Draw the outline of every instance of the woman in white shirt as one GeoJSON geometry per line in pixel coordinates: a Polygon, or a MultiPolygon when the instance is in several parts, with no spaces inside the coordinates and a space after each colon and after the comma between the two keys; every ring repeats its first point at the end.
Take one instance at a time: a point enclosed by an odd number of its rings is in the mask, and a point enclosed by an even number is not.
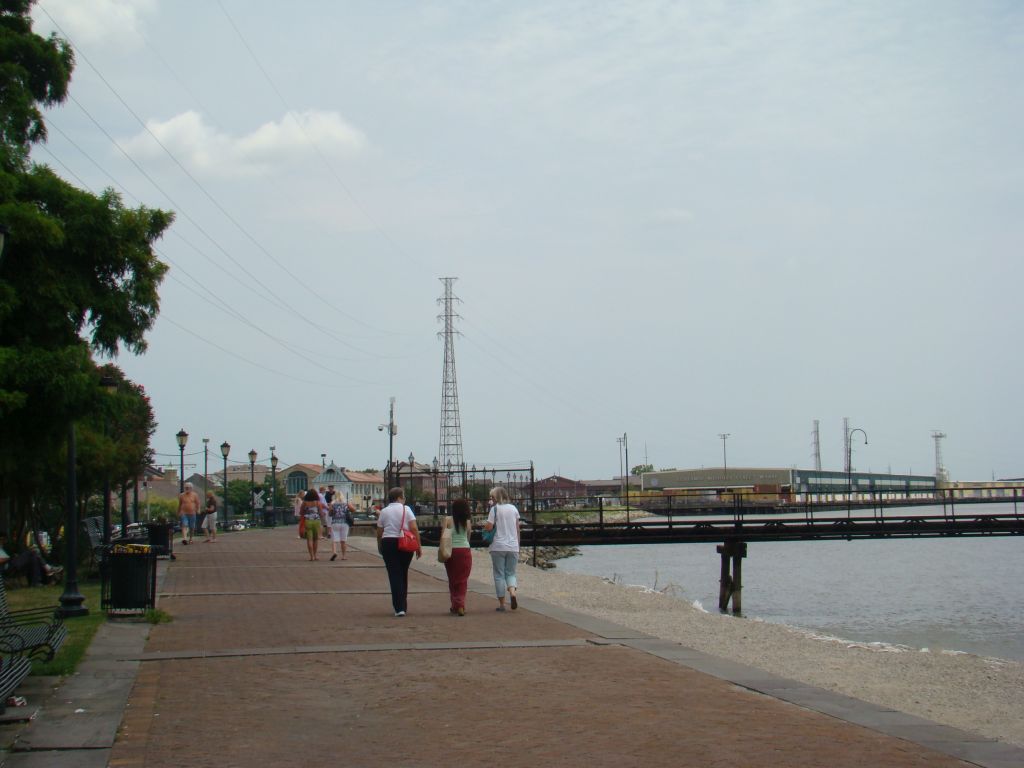
{"type": "MultiPolygon", "coordinates": [[[[405,505],[404,491],[401,487],[391,488],[388,495],[389,503],[380,513],[377,523],[376,534],[379,548],[385,564],[388,575],[395,617],[404,617],[407,612],[408,572],[414,553],[399,550],[398,542],[403,530],[409,530],[415,535],[418,546],[420,538],[413,511],[405,505]]],[[[423,553],[420,545],[414,554],[419,559],[423,553]]]]}
{"type": "Polygon", "coordinates": [[[509,596],[512,611],[518,608],[516,571],[519,555],[519,513],[516,507],[511,503],[506,489],[499,486],[491,489],[489,499],[492,504],[489,511],[487,520],[484,525],[485,530],[496,530],[489,548],[492,564],[496,595],[499,604],[495,610],[505,612],[506,592],[509,596]]]}

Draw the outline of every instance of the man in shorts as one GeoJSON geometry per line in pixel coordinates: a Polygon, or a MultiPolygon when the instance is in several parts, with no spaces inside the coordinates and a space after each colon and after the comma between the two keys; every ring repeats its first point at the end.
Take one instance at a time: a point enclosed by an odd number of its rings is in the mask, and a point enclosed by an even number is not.
{"type": "Polygon", "coordinates": [[[178,496],[178,513],[181,524],[182,545],[190,544],[195,526],[196,515],[200,506],[199,496],[194,492],[192,483],[185,483],[183,492],[178,496]]]}

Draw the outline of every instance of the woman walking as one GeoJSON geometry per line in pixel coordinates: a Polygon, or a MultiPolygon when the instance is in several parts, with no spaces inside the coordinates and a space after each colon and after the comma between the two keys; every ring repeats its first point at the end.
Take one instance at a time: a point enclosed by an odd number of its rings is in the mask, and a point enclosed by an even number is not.
{"type": "Polygon", "coordinates": [[[321,504],[318,494],[314,489],[309,489],[305,495],[301,507],[301,512],[305,527],[305,535],[310,561],[318,560],[317,551],[321,528],[321,504]]]}
{"type": "Polygon", "coordinates": [[[330,526],[332,545],[332,552],[331,561],[337,560],[340,545],[341,560],[347,560],[347,540],[350,526],[353,522],[350,505],[340,493],[333,497],[330,507],[331,511],[330,526]]]}
{"type": "Polygon", "coordinates": [[[448,575],[451,605],[450,612],[461,616],[465,616],[465,603],[469,578],[472,567],[472,558],[469,540],[472,529],[470,518],[470,506],[468,500],[463,498],[453,501],[451,517],[445,519],[445,528],[452,528],[452,543],[451,556],[444,564],[448,575]]]}
{"type": "Polygon", "coordinates": [[[388,496],[389,504],[380,513],[377,523],[376,534],[379,548],[387,570],[394,612],[395,617],[404,617],[407,612],[408,571],[414,553],[399,549],[398,543],[403,531],[407,530],[413,533],[417,541],[416,557],[420,558],[422,554],[420,538],[413,511],[405,505],[404,491],[399,486],[390,490],[388,496]]]}
{"type": "Polygon", "coordinates": [[[492,564],[496,595],[499,604],[496,611],[505,612],[506,591],[509,597],[512,610],[516,610],[518,606],[516,569],[519,555],[519,513],[517,508],[511,503],[506,489],[499,486],[491,489],[489,500],[491,504],[487,520],[484,525],[485,530],[495,530],[494,537],[489,548],[492,564]]]}

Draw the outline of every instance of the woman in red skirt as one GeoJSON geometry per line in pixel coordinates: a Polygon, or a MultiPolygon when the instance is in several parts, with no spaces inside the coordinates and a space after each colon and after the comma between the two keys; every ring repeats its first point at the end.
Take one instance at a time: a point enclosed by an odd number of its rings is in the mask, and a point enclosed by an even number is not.
{"type": "Polygon", "coordinates": [[[445,563],[449,584],[451,605],[450,612],[459,616],[465,616],[465,602],[469,578],[472,567],[472,558],[469,540],[472,529],[470,519],[470,507],[467,499],[458,499],[453,502],[451,517],[445,519],[445,527],[452,528],[452,547],[451,556],[445,563]]]}

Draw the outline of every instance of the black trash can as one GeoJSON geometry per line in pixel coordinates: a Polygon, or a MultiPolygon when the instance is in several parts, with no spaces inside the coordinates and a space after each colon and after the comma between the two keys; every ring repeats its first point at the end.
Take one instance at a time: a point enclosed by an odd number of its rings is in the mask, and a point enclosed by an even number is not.
{"type": "Polygon", "coordinates": [[[268,528],[272,528],[276,526],[276,510],[272,507],[264,509],[263,516],[263,527],[268,528]]]}
{"type": "Polygon", "coordinates": [[[157,556],[168,556],[172,559],[176,559],[173,553],[173,525],[169,523],[146,523],[149,544],[153,547],[157,556]]]}
{"type": "Polygon", "coordinates": [[[104,555],[101,601],[101,607],[109,613],[140,613],[155,607],[156,577],[156,553],[152,545],[119,543],[111,545],[104,555]]]}

